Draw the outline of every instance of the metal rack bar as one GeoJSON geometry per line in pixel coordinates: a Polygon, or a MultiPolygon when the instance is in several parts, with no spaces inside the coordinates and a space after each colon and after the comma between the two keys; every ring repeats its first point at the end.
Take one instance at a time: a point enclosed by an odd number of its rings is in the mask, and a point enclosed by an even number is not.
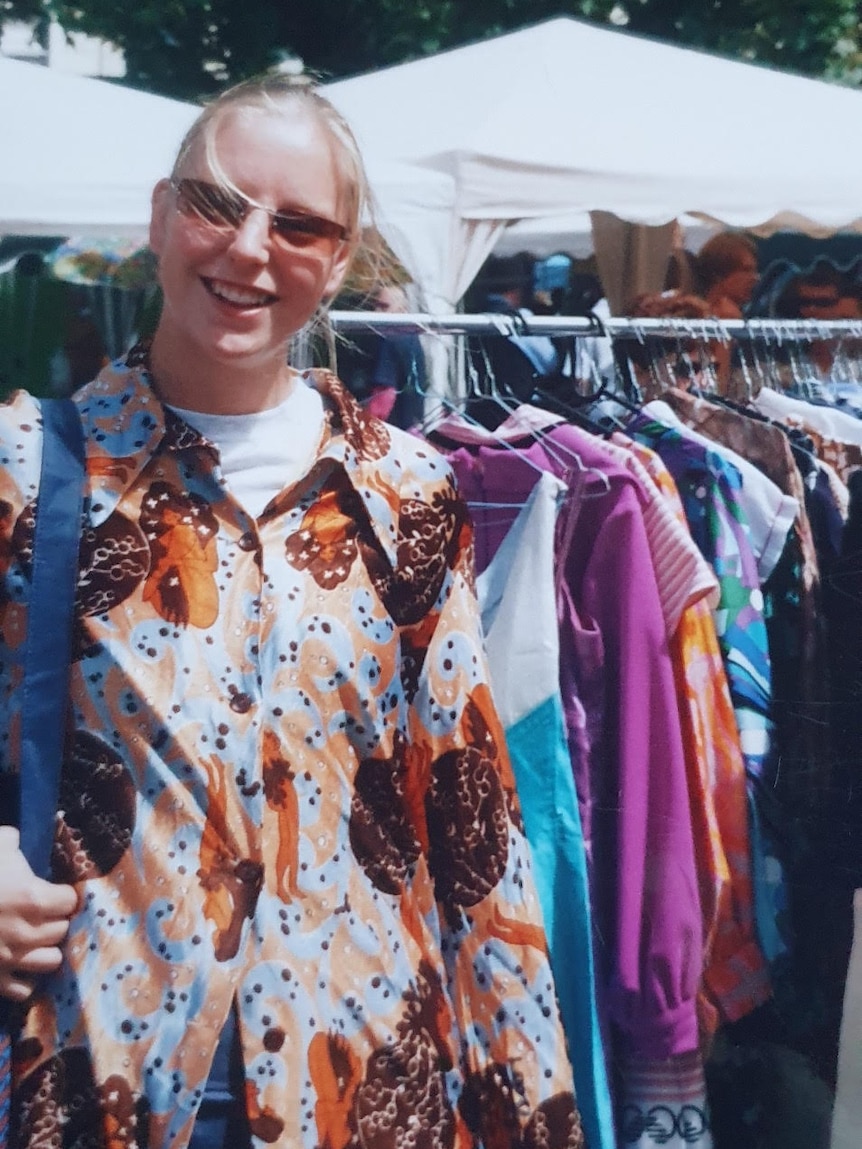
{"type": "Polygon", "coordinates": [[[436,315],[421,313],[358,312],[333,310],[328,314],[333,327],[337,331],[371,330],[381,333],[389,332],[449,335],[570,335],[578,337],[608,336],[612,338],[658,339],[741,340],[756,340],[777,345],[833,338],[862,338],[862,320],[802,320],[768,319],[733,320],[709,319],[662,319],[615,317],[601,320],[584,317],[556,316],[536,316],[524,317],[493,313],[436,315]]]}

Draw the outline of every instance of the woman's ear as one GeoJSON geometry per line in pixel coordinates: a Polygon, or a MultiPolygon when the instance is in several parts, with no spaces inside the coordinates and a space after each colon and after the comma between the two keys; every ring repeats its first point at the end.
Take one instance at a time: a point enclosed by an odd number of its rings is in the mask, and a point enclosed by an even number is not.
{"type": "Polygon", "coordinates": [[[149,246],[156,255],[160,255],[164,245],[167,223],[172,204],[172,190],[170,180],[162,179],[156,185],[151,196],[151,214],[149,232],[149,246]]]}

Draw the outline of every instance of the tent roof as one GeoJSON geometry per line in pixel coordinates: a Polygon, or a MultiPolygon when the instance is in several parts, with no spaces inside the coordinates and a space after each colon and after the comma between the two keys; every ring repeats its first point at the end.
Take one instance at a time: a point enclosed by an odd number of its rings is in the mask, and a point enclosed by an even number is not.
{"type": "Polygon", "coordinates": [[[0,230],[10,234],[84,234],[95,235],[146,234],[150,193],[156,180],[169,172],[181,138],[199,111],[198,107],[102,81],[59,73],[39,65],[0,58],[0,158],[0,230]]]}
{"type": "Polygon", "coordinates": [[[328,93],[349,118],[366,153],[418,161],[454,175],[461,219],[516,219],[595,210],[609,211],[632,222],[660,224],[689,211],[736,226],[797,225],[835,229],[857,223],[862,215],[862,154],[851,143],[862,122],[862,92],[666,44],[560,17],[517,32],[327,86],[328,93]]]}

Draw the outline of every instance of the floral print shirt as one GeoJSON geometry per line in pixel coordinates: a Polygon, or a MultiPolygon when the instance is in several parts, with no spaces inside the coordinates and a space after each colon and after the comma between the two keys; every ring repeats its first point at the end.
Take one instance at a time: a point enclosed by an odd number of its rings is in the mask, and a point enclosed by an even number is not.
{"type": "MultiPolygon", "coordinates": [[[[248,515],[224,486],[217,450],[157,400],[142,354],[132,353],[75,396],[86,433],[89,498],[80,562],[69,728],[54,856],[55,877],[76,884],[80,895],[60,972],[44,982],[27,1013],[15,1053],[21,1149],[49,1144],[184,1149],[220,1032],[235,1002],[244,1063],[247,1111],[255,1145],[313,1149],[582,1146],[582,1135],[514,782],[489,691],[473,585],[471,527],[445,461],[430,447],[364,415],[328,372],[312,373],[327,408],[326,430],[310,474],[274,498],[257,520],[248,515]]],[[[16,763],[22,651],[40,445],[39,405],[19,392],[0,411],[1,570],[0,695],[3,766],[16,763]]]]}

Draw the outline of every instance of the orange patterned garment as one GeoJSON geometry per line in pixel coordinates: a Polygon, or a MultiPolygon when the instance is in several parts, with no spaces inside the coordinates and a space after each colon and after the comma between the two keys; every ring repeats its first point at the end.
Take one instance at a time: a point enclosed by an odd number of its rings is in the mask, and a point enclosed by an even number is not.
{"type": "MultiPolygon", "coordinates": [[[[225,1018],[236,1002],[253,1143],[293,1149],[468,1149],[480,1146],[580,1148],[583,1141],[521,818],[502,733],[490,697],[473,587],[471,526],[445,461],[430,447],[363,414],[333,377],[323,371],[308,379],[324,396],[327,429],[311,471],[252,519],[222,481],[217,450],[158,401],[140,352],[75,395],[86,433],[90,490],[78,588],[72,699],[54,862],[56,878],[77,884],[80,897],[60,973],[42,984],[16,1046],[16,1087],[21,1149],[59,1143],[134,1149],[184,1149],[225,1018]]],[[[16,762],[20,673],[40,446],[38,403],[20,392],[0,412],[0,518],[4,556],[0,671],[3,765],[16,762]]]]}

